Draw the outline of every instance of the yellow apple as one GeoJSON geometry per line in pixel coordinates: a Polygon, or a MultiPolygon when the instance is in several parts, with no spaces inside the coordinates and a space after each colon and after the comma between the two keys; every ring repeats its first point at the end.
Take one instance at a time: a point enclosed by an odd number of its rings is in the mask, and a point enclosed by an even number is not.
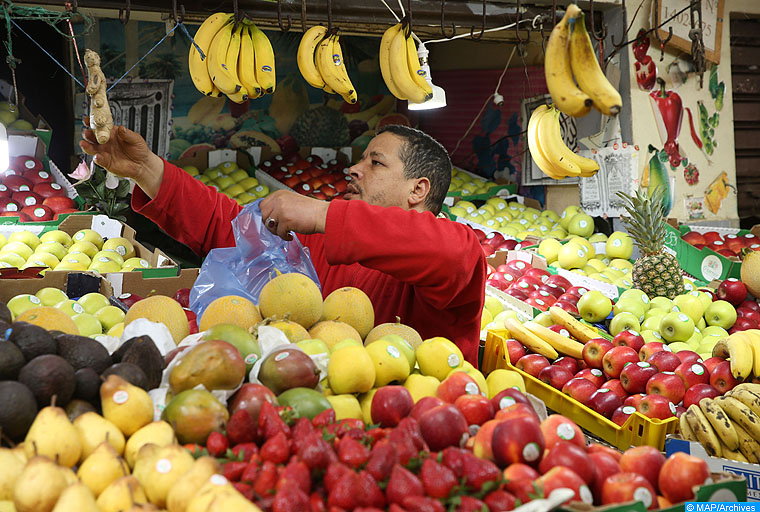
{"type": "Polygon", "coordinates": [[[64,231],[58,230],[54,230],[41,234],[40,239],[41,243],[51,242],[57,242],[67,248],[72,244],[72,240],[70,235],[64,231]]]}
{"type": "Polygon", "coordinates": [[[630,259],[633,252],[633,243],[632,239],[628,233],[618,231],[614,231],[606,241],[605,252],[610,258],[617,259],[622,259],[626,260],[630,259]]]}
{"type": "Polygon", "coordinates": [[[11,267],[20,269],[25,263],[25,259],[19,255],[11,252],[5,253],[0,252],[0,262],[4,268],[11,267]]]}
{"type": "Polygon", "coordinates": [[[256,186],[260,184],[259,183],[257,179],[253,177],[246,177],[237,183],[247,191],[248,191],[252,189],[256,186]]]}
{"type": "Polygon", "coordinates": [[[117,252],[113,250],[102,250],[95,254],[92,258],[93,262],[99,258],[104,257],[116,262],[119,266],[123,265],[125,261],[123,257],[117,252]]]}
{"type": "Polygon", "coordinates": [[[117,272],[121,271],[121,265],[117,262],[105,256],[102,256],[92,261],[92,262],[88,267],[88,270],[96,272],[103,274],[111,272],[117,272]]]}
{"type": "Polygon", "coordinates": [[[28,231],[17,231],[8,236],[7,242],[14,242],[14,241],[23,243],[28,246],[33,250],[40,244],[40,240],[35,234],[28,231]]]}
{"type": "Polygon", "coordinates": [[[150,264],[147,260],[140,258],[131,258],[125,261],[123,266],[121,270],[127,272],[125,271],[130,271],[136,268],[150,268],[150,264]]]}
{"type": "Polygon", "coordinates": [[[102,248],[105,251],[111,250],[116,252],[125,260],[126,260],[135,256],[135,250],[133,244],[125,238],[121,237],[114,238],[111,238],[105,241],[102,248]]]}
{"type": "Polygon", "coordinates": [[[99,250],[98,246],[89,241],[85,240],[75,241],[71,246],[68,251],[69,254],[84,253],[91,259],[99,250]]]}
{"type": "Polygon", "coordinates": [[[11,253],[16,254],[24,259],[24,261],[30,257],[33,253],[33,249],[24,243],[19,241],[8,241],[0,250],[0,254],[6,254],[11,253]]]}
{"type": "Polygon", "coordinates": [[[66,248],[60,243],[56,241],[49,241],[41,243],[36,249],[34,253],[49,253],[55,256],[59,260],[65,256],[67,252],[66,248]]]}
{"type": "Polygon", "coordinates": [[[27,260],[24,267],[48,267],[53,268],[58,265],[59,261],[53,254],[47,253],[33,253],[27,260]]]}
{"type": "Polygon", "coordinates": [[[74,242],[82,241],[85,240],[90,242],[95,245],[98,249],[102,248],[103,242],[102,236],[95,231],[91,229],[83,229],[78,231],[74,234],[72,238],[74,242]]]}

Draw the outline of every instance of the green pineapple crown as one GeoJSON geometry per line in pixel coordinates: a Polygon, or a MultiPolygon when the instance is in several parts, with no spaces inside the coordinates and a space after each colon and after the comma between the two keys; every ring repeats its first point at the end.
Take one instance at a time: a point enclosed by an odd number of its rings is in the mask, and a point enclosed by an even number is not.
{"type": "Polygon", "coordinates": [[[663,222],[665,215],[665,190],[662,186],[657,186],[650,194],[638,188],[633,196],[618,191],[618,196],[625,201],[624,207],[628,214],[628,217],[621,216],[621,221],[625,226],[636,245],[644,255],[660,252],[663,247],[666,234],[666,229],[663,222]]]}

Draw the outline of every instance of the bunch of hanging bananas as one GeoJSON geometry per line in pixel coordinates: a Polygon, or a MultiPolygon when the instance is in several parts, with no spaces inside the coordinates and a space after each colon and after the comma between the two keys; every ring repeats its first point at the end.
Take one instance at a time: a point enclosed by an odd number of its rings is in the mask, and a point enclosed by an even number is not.
{"type": "Polygon", "coordinates": [[[739,380],[743,380],[754,374],[755,377],[760,377],[760,330],[756,329],[750,329],[748,330],[734,332],[723,340],[719,340],[713,348],[712,357],[718,357],[729,360],[730,365],[733,376],[739,380]]]}
{"type": "Polygon", "coordinates": [[[189,69],[192,80],[198,91],[205,95],[218,97],[224,94],[233,102],[239,103],[275,92],[275,70],[274,53],[270,42],[266,35],[253,24],[246,20],[236,23],[234,14],[224,13],[215,13],[207,18],[201,25],[194,37],[195,42],[206,57],[202,58],[195,45],[191,44],[189,54],[189,69]]]}
{"type": "Polygon", "coordinates": [[[533,160],[540,169],[548,176],[554,179],[560,180],[566,177],[591,177],[599,170],[599,165],[596,161],[578,155],[568,148],[561,135],[560,120],[560,111],[553,107],[541,105],[532,112],[528,125],[527,134],[529,150],[533,160]]]}
{"type": "Polygon", "coordinates": [[[341,47],[339,35],[336,30],[329,32],[327,28],[322,26],[314,26],[305,32],[300,42],[297,54],[297,64],[302,75],[309,84],[330,94],[339,94],[347,103],[354,104],[357,100],[357,93],[347,73],[341,47]]]}
{"type": "Polygon", "coordinates": [[[433,89],[426,79],[426,72],[421,68],[416,45],[407,24],[399,23],[386,30],[381,40],[379,54],[379,61],[382,75],[385,83],[392,95],[401,100],[407,100],[412,103],[423,103],[433,97],[433,89]]]}
{"type": "Polygon", "coordinates": [[[723,396],[712,399],[706,397],[699,401],[699,405],[693,404],[679,418],[682,438],[701,443],[709,455],[743,462],[760,463],[760,389],[760,384],[743,383],[738,385],[723,396]]]}
{"type": "Polygon", "coordinates": [[[553,29],[546,47],[545,56],[545,75],[548,89],[553,101],[559,110],[568,115],[575,117],[582,117],[589,113],[592,106],[605,115],[618,115],[622,106],[622,99],[619,93],[607,79],[599,64],[588,33],[585,26],[585,16],[577,5],[570,3],[563,18],[553,29]]]}

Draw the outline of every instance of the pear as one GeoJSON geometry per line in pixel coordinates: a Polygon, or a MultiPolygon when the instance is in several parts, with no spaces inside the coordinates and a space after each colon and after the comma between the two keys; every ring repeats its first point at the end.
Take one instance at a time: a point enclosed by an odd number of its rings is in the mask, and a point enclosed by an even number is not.
{"type": "Polygon", "coordinates": [[[62,475],[67,486],[79,482],[79,479],[71,468],[61,466],[57,466],[59,471],[62,475]]]}
{"type": "Polygon", "coordinates": [[[146,391],[132,384],[112,373],[101,386],[100,391],[102,411],[104,417],[118,427],[125,436],[130,436],[142,427],[153,421],[154,415],[153,402],[146,391]]]}
{"type": "Polygon", "coordinates": [[[136,504],[124,512],[161,512],[160,509],[153,505],[148,503],[149,504],[136,504]]]}
{"type": "Polygon", "coordinates": [[[24,465],[29,459],[25,451],[25,446],[23,442],[11,449],[12,452],[24,465]]]}
{"type": "Polygon", "coordinates": [[[189,501],[185,512],[209,512],[214,501],[223,495],[232,492],[237,492],[228,481],[226,478],[220,475],[213,475],[197,492],[189,501]]]}
{"type": "Polygon", "coordinates": [[[0,500],[13,500],[13,490],[18,477],[22,472],[26,462],[20,460],[9,448],[0,448],[0,468],[3,468],[0,472],[0,500]]]}
{"type": "Polygon", "coordinates": [[[119,478],[110,484],[98,497],[96,501],[96,505],[101,512],[123,512],[130,509],[134,504],[144,504],[148,501],[140,482],[132,475],[119,478]]]}
{"type": "Polygon", "coordinates": [[[65,488],[61,494],[52,512],[99,512],[93,495],[86,485],[79,483],[75,483],[65,488]]]}
{"type": "Polygon", "coordinates": [[[133,468],[140,448],[145,444],[152,443],[162,447],[171,444],[176,443],[176,439],[174,431],[170,424],[164,421],[156,421],[148,424],[139,429],[138,431],[131,435],[126,444],[124,452],[124,456],[129,466],[133,468]]]}
{"type": "Polygon", "coordinates": [[[85,459],[79,467],[77,474],[79,478],[89,489],[96,497],[100,495],[108,485],[119,478],[129,474],[129,469],[125,461],[119,456],[117,452],[109,442],[104,441],[94,450],[90,456],[85,459]]]}
{"type": "Polygon", "coordinates": [[[195,461],[189,451],[179,444],[173,444],[160,449],[156,456],[150,459],[151,463],[147,464],[143,470],[138,462],[135,468],[135,475],[143,486],[149,501],[161,508],[165,507],[168,494],[175,483],[193,467],[195,461]]]}
{"type": "Polygon", "coordinates": [[[18,512],[51,512],[62,491],[67,485],[63,475],[49,458],[42,456],[36,456],[29,460],[23,471],[19,476],[14,487],[14,504],[18,512]]]}
{"type": "Polygon", "coordinates": [[[87,412],[74,419],[73,424],[79,434],[82,445],[82,451],[81,460],[86,459],[95,449],[98,445],[107,440],[113,447],[116,451],[118,455],[122,455],[125,447],[125,438],[121,431],[111,422],[98,414],[94,412],[87,412]]]}
{"type": "Polygon", "coordinates": [[[24,443],[25,452],[28,458],[38,455],[45,455],[61,466],[70,467],[79,462],[82,446],[78,433],[70,421],[64,409],[53,406],[48,406],[39,411],[26,436],[24,443]]]}
{"type": "Polygon", "coordinates": [[[222,489],[211,503],[207,512],[260,512],[260,509],[233,487],[222,489]]]}
{"type": "Polygon", "coordinates": [[[0,512],[17,512],[13,501],[7,500],[0,500],[0,512]]]}
{"type": "Polygon", "coordinates": [[[220,467],[215,458],[208,456],[204,456],[197,459],[189,470],[177,480],[167,495],[166,506],[168,512],[185,512],[190,501],[199,489],[209,480],[211,476],[220,472],[220,467]]]}

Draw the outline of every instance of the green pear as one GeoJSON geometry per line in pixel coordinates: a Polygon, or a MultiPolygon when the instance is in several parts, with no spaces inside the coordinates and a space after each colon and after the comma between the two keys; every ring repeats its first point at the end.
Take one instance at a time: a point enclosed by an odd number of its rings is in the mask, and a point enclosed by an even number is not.
{"type": "Polygon", "coordinates": [[[204,484],[208,481],[211,476],[220,472],[220,466],[215,458],[208,456],[204,456],[197,459],[189,470],[176,481],[168,493],[166,501],[166,507],[169,512],[185,512],[190,501],[204,484]]]}
{"type": "Polygon", "coordinates": [[[176,438],[173,430],[170,424],[165,421],[162,420],[148,423],[132,435],[127,442],[124,452],[125,458],[131,469],[133,468],[139,452],[140,448],[146,444],[151,443],[161,447],[171,444],[176,443],[176,438]]]}
{"type": "Polygon", "coordinates": [[[107,440],[115,450],[118,455],[122,455],[125,447],[125,438],[121,431],[111,422],[98,414],[94,412],[86,412],[75,419],[73,424],[79,434],[82,445],[82,449],[81,460],[87,459],[99,444],[107,440]]]}
{"type": "Polygon", "coordinates": [[[94,496],[88,487],[81,483],[76,483],[65,488],[61,494],[52,512],[99,512],[94,496]]]}
{"type": "Polygon", "coordinates": [[[42,455],[46,456],[61,466],[70,467],[77,463],[80,458],[82,447],[79,435],[76,429],[70,421],[64,409],[53,406],[48,406],[39,411],[27,434],[24,443],[25,450],[27,457],[31,459],[35,455],[42,455]]]}
{"type": "Polygon", "coordinates": [[[21,460],[8,448],[0,448],[0,468],[3,468],[0,472],[0,500],[13,500],[13,490],[17,479],[22,472],[26,462],[21,460]]]}
{"type": "Polygon", "coordinates": [[[92,492],[97,497],[104,491],[106,487],[119,478],[129,474],[129,469],[125,462],[109,442],[104,441],[82,462],[77,473],[79,478],[92,492]]]}
{"type": "Polygon", "coordinates": [[[138,471],[138,467],[135,468],[135,475],[142,484],[148,498],[151,503],[161,508],[165,507],[169,492],[173,486],[194,464],[194,459],[187,449],[177,443],[161,448],[157,455],[153,460],[154,462],[145,468],[145,471],[138,471]]]}
{"type": "Polygon", "coordinates": [[[133,476],[129,475],[120,478],[111,483],[98,497],[96,501],[96,505],[101,512],[124,512],[130,509],[134,504],[143,503],[147,503],[147,498],[143,489],[138,480],[133,476]]]}
{"type": "Polygon", "coordinates": [[[63,475],[55,464],[48,458],[41,455],[31,458],[15,483],[13,499],[17,512],[51,512],[62,491],[67,485],[63,475]]]}
{"type": "Polygon", "coordinates": [[[154,413],[153,403],[147,392],[140,388],[131,384],[117,375],[111,374],[101,386],[100,391],[103,416],[119,428],[125,436],[130,436],[142,427],[153,421],[154,413]]]}

